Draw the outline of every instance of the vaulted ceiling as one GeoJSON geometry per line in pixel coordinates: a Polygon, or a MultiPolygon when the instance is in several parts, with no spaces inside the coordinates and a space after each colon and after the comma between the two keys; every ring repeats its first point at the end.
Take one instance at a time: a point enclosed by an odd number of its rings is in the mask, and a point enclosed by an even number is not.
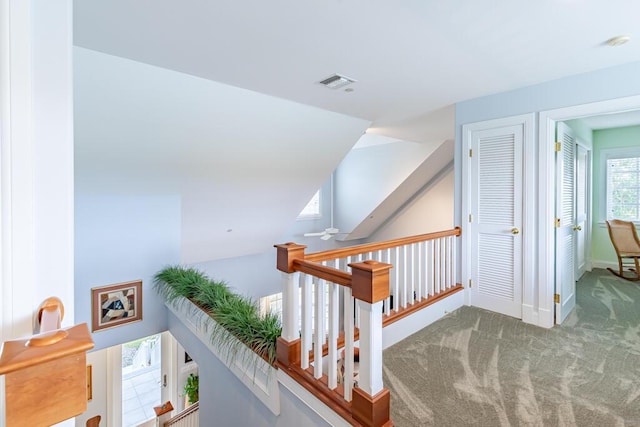
{"type": "Polygon", "coordinates": [[[437,111],[459,101],[640,59],[640,39],[613,49],[603,43],[614,35],[627,34],[638,37],[640,2],[633,0],[551,0],[523,1],[412,0],[390,1],[383,0],[237,1],[166,0],[76,0],[74,6],[74,43],[79,46],[283,98],[372,121],[372,132],[417,142],[432,142],[429,138],[435,133],[440,141],[452,136],[451,119],[437,111]],[[352,92],[328,90],[315,83],[335,72],[357,79],[352,92]],[[449,134],[442,138],[437,126],[444,125],[449,134]]]}
{"type": "MultiPolygon", "coordinates": [[[[636,40],[613,49],[603,42],[619,34],[636,35],[640,3],[634,0],[553,0],[523,1],[404,0],[214,1],[192,0],[74,0],[76,144],[76,192],[165,192],[181,194],[183,260],[193,262],[253,253],[271,249],[313,193],[325,181],[368,126],[367,132],[423,145],[426,153],[454,136],[454,104],[459,101],[638,60],[640,43],[636,40]],[[347,89],[330,90],[317,83],[336,72],[357,80],[347,89]]],[[[390,201],[403,202],[387,193],[379,195],[386,213],[395,211],[390,201]]],[[[381,210],[371,205],[365,215],[378,217],[381,210]]]]}

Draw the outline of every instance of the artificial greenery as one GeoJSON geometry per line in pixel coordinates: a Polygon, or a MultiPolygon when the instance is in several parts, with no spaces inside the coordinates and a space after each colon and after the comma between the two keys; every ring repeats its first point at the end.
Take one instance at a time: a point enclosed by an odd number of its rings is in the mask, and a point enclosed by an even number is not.
{"type": "Polygon", "coordinates": [[[184,387],[184,392],[187,397],[189,403],[191,404],[195,403],[199,401],[199,376],[191,373],[186,380],[184,387]]]}
{"type": "Polygon", "coordinates": [[[170,266],[155,274],[154,289],[169,303],[174,304],[181,297],[191,300],[209,315],[216,323],[211,331],[211,342],[226,350],[230,358],[235,357],[241,349],[236,343],[240,341],[272,365],[276,362],[276,340],[281,334],[281,325],[277,314],[270,313],[265,316],[260,316],[258,306],[249,298],[233,293],[225,282],[213,281],[200,271],[195,269],[179,266],[170,266]]]}

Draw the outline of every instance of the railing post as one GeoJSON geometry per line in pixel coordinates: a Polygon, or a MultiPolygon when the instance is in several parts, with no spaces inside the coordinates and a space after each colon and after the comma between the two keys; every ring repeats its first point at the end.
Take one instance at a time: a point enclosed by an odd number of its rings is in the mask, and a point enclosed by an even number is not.
{"type": "Polygon", "coordinates": [[[293,243],[288,243],[280,245],[274,245],[277,249],[277,255],[276,264],[277,269],[283,272],[282,328],[282,334],[277,341],[277,361],[285,366],[294,365],[300,364],[300,340],[298,328],[299,324],[299,318],[300,296],[298,291],[299,283],[299,273],[295,272],[293,268],[293,263],[294,259],[304,259],[304,251],[306,246],[293,243]]]}
{"type": "Polygon", "coordinates": [[[357,306],[360,313],[360,368],[358,388],[353,389],[352,404],[352,416],[359,422],[366,426],[378,427],[390,424],[390,394],[388,389],[384,388],[382,378],[382,303],[389,295],[389,271],[392,265],[373,261],[366,261],[361,263],[349,264],[352,269],[352,292],[357,301],[357,306]]]}

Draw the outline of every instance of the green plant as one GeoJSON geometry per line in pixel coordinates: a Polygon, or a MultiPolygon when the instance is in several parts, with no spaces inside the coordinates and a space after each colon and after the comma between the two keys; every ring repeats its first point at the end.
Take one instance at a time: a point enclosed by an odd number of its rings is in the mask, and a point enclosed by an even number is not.
{"type": "Polygon", "coordinates": [[[192,404],[199,401],[199,376],[191,373],[186,380],[184,387],[184,393],[187,397],[190,404],[192,404]]]}
{"type": "Polygon", "coordinates": [[[228,359],[237,357],[243,350],[241,342],[272,365],[276,362],[276,340],[281,334],[281,326],[279,318],[274,314],[269,314],[264,317],[260,316],[258,306],[249,298],[233,293],[225,282],[213,281],[204,274],[196,269],[178,266],[170,266],[155,274],[154,288],[168,303],[175,304],[182,297],[189,299],[203,310],[215,321],[211,333],[211,342],[226,351],[228,359]]]}

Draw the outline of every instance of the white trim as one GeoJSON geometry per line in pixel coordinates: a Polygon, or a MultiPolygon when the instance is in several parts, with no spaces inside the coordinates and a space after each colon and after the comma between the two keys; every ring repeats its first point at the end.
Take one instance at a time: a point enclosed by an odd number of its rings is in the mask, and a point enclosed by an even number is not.
{"type": "MultiPolygon", "coordinates": [[[[538,252],[539,258],[539,288],[538,292],[539,302],[539,326],[551,327],[554,323],[553,314],[553,295],[555,291],[554,271],[555,253],[554,228],[554,206],[553,199],[555,190],[554,167],[554,157],[555,125],[556,121],[564,121],[588,116],[640,109],[640,95],[562,108],[539,112],[539,166],[538,170],[539,180],[538,234],[539,248],[538,252]]],[[[591,261],[594,265],[597,261],[591,261]]]]}
{"type": "Polygon", "coordinates": [[[593,268],[597,268],[604,269],[611,268],[617,271],[618,271],[619,266],[618,266],[617,262],[606,261],[600,260],[592,260],[591,263],[591,267],[593,268]]]}
{"type": "Polygon", "coordinates": [[[106,349],[107,353],[107,392],[106,413],[107,417],[106,422],[106,427],[117,427],[122,426],[122,345],[117,345],[106,349]]]}
{"type": "MultiPolygon", "coordinates": [[[[210,332],[216,322],[209,316],[190,301],[184,298],[178,298],[173,304],[165,304],[169,309],[209,350],[215,356],[276,416],[280,414],[280,398],[276,373],[277,369],[272,367],[258,355],[243,345],[245,349],[240,351],[234,360],[227,352],[211,343],[210,332]]],[[[229,335],[228,339],[236,339],[229,335]]]]}
{"type": "Polygon", "coordinates": [[[352,425],[307,390],[301,385],[282,370],[277,370],[277,380],[296,397],[299,399],[331,426],[350,426],[352,425]]]}
{"type": "Polygon", "coordinates": [[[464,293],[460,291],[433,304],[427,308],[418,311],[406,317],[383,328],[382,333],[382,348],[385,349],[405,339],[411,335],[421,330],[450,313],[456,310],[464,305],[464,293]]]}

